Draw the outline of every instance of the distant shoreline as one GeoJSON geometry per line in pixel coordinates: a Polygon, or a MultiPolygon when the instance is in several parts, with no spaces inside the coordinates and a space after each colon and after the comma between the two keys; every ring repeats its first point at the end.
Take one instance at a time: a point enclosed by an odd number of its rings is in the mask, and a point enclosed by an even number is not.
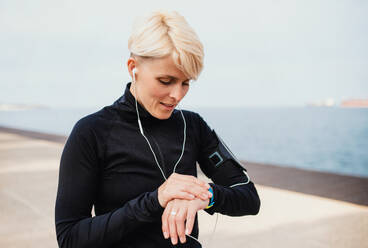
{"type": "Polygon", "coordinates": [[[46,133],[28,130],[21,129],[8,127],[2,126],[0,124],[0,132],[4,132],[11,133],[24,136],[31,138],[45,140],[63,144],[66,142],[68,136],[51,134],[46,133]]]}
{"type": "MultiPolygon", "coordinates": [[[[291,167],[285,167],[278,165],[249,162],[242,161],[246,168],[250,176],[252,181],[258,184],[271,187],[314,195],[327,198],[368,206],[368,177],[363,177],[347,175],[343,175],[334,173],[314,171],[291,167]]],[[[65,144],[68,136],[49,134],[40,132],[0,126],[0,132],[10,133],[20,135],[31,138],[55,142],[61,144],[65,144]]]]}

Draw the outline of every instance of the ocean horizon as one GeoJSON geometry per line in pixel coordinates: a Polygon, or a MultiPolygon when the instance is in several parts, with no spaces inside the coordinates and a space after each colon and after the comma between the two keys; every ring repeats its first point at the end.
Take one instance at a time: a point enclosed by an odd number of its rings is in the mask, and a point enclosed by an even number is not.
{"type": "MultiPolygon", "coordinates": [[[[212,128],[217,132],[237,157],[239,159],[246,162],[253,162],[299,168],[309,170],[321,171],[354,176],[368,177],[368,109],[359,108],[315,107],[235,107],[233,108],[203,108],[187,109],[199,113],[208,124],[212,128]]],[[[0,111],[0,125],[3,126],[47,133],[68,136],[76,122],[83,117],[97,111],[102,108],[37,108],[33,109],[14,111],[0,111]]]]}

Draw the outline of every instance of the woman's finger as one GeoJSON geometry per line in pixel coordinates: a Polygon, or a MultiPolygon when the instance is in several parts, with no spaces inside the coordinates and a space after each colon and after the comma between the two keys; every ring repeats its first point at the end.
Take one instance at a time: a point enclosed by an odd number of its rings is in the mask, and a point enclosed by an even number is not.
{"type": "Polygon", "coordinates": [[[172,198],[178,199],[193,200],[196,196],[193,194],[186,192],[180,191],[172,198]]]}
{"type": "Polygon", "coordinates": [[[162,218],[162,228],[163,234],[165,239],[168,239],[170,237],[170,233],[168,221],[169,216],[171,212],[172,207],[172,203],[170,202],[169,202],[166,207],[163,213],[162,218]]]}
{"type": "Polygon", "coordinates": [[[191,175],[186,175],[175,173],[174,173],[168,178],[172,177],[172,179],[185,181],[186,182],[198,184],[198,185],[206,188],[207,189],[211,186],[206,182],[199,179],[191,175]]]}
{"type": "Polygon", "coordinates": [[[196,212],[197,212],[194,206],[189,206],[187,211],[186,222],[185,229],[185,233],[186,235],[190,235],[192,232],[195,220],[196,212]]]}
{"type": "Polygon", "coordinates": [[[181,205],[176,216],[176,225],[177,233],[181,243],[185,243],[186,242],[185,229],[185,223],[187,210],[187,206],[186,202],[183,201],[183,205],[181,205]]]}
{"type": "Polygon", "coordinates": [[[204,189],[204,188],[199,186],[186,184],[187,185],[182,185],[183,188],[181,190],[188,193],[192,194],[199,198],[203,200],[207,200],[207,199],[212,197],[212,193],[207,190],[209,189],[204,189]]]}
{"type": "Polygon", "coordinates": [[[176,245],[178,240],[176,228],[176,215],[178,210],[174,207],[176,206],[174,205],[169,214],[168,221],[169,232],[172,244],[175,245],[176,245]]]}

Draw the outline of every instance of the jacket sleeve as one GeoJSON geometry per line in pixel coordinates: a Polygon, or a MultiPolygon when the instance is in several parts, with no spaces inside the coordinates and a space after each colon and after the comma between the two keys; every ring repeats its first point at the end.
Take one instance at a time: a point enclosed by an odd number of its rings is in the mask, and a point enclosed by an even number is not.
{"type": "MultiPolygon", "coordinates": [[[[227,161],[218,168],[214,168],[208,161],[209,157],[218,146],[219,142],[214,132],[203,119],[200,115],[198,115],[199,127],[199,139],[200,146],[198,158],[198,162],[201,169],[207,177],[208,177],[214,182],[209,184],[212,186],[214,194],[214,205],[210,208],[204,210],[208,213],[212,215],[215,211],[226,215],[233,216],[254,215],[258,214],[260,207],[260,199],[254,184],[250,179],[249,183],[232,187],[229,186],[248,181],[247,177],[239,166],[234,165],[231,161],[227,161]]],[[[241,166],[245,169],[243,165],[241,166]]]]}
{"type": "Polygon", "coordinates": [[[91,213],[92,207],[96,200],[99,182],[99,161],[98,157],[96,136],[92,129],[81,119],[74,127],[66,143],[62,154],[60,163],[58,188],[55,207],[55,222],[57,238],[59,247],[106,247],[117,243],[125,238],[131,232],[145,223],[152,222],[161,216],[163,209],[158,202],[157,191],[143,193],[135,198],[127,202],[121,207],[102,215],[92,217],[91,213]]]}

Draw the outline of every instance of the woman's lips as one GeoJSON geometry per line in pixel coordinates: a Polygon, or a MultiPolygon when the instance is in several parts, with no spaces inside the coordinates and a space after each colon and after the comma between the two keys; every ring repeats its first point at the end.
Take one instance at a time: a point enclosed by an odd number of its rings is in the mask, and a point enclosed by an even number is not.
{"type": "Polygon", "coordinates": [[[167,104],[160,102],[160,104],[164,106],[166,109],[170,110],[174,108],[176,106],[172,104],[167,104]]]}

